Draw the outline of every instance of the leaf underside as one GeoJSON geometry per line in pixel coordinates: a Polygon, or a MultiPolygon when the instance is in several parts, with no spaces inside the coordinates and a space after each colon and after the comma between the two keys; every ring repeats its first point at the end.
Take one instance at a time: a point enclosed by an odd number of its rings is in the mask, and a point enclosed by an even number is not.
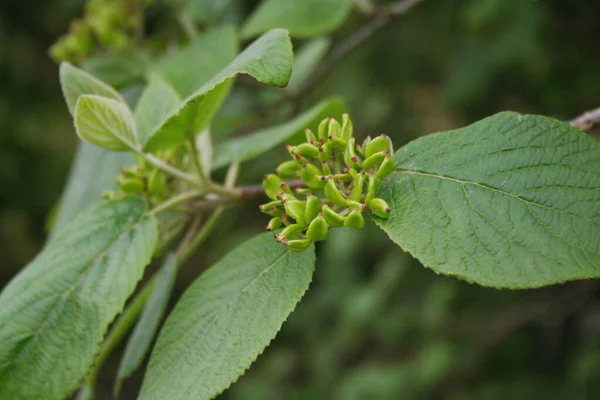
{"type": "Polygon", "coordinates": [[[427,136],[410,143],[395,154],[396,170],[378,192],[390,205],[393,215],[386,220],[373,217],[395,242],[437,273],[452,275],[481,285],[502,288],[532,288],[578,279],[600,277],[600,143],[565,123],[545,117],[503,112],[462,129],[427,136]]]}

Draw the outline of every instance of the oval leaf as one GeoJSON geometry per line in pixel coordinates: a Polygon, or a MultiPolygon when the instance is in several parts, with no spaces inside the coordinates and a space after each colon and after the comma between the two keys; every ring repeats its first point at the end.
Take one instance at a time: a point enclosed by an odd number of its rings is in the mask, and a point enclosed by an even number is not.
{"type": "Polygon", "coordinates": [[[315,260],[314,247],[304,252],[294,254],[275,241],[270,232],[253,238],[234,250],[197,279],[184,294],[165,324],[153,352],[140,395],[141,400],[210,399],[224,390],[242,374],[271,341],[308,287],[313,273],[315,260]]]}
{"type": "Polygon", "coordinates": [[[0,399],[62,400],[78,386],[93,361],[108,325],[122,309],[126,300],[133,291],[151,257],[157,238],[157,226],[154,217],[148,213],[143,199],[130,197],[122,200],[104,203],[81,215],[61,231],[33,261],[9,283],[0,295],[0,399]]]}
{"type": "Polygon", "coordinates": [[[62,91],[70,113],[74,114],[75,107],[78,99],[81,95],[88,94],[92,94],[108,98],[119,101],[125,104],[125,102],[116,90],[84,70],[77,68],[66,62],[60,64],[59,75],[62,91]]]}
{"type": "Polygon", "coordinates": [[[175,90],[167,83],[155,75],[146,87],[137,103],[134,114],[138,136],[138,140],[143,144],[158,125],[160,125],[165,117],[179,104],[180,100],[179,96],[175,90]]]}
{"type": "Polygon", "coordinates": [[[316,131],[319,123],[328,116],[330,116],[340,119],[344,109],[343,103],[337,99],[321,102],[292,120],[239,138],[232,139],[220,144],[215,147],[215,159],[213,163],[213,170],[228,165],[234,161],[243,162],[256,157],[270,149],[275,147],[295,135],[303,133],[307,127],[316,131]]]}
{"type": "Polygon", "coordinates": [[[171,253],[167,257],[157,277],[155,286],[149,299],[127,343],[123,357],[118,371],[115,392],[118,392],[123,379],[127,378],[139,367],[148,351],[170,298],[177,271],[177,260],[171,253]]]}
{"type": "Polygon", "coordinates": [[[97,146],[112,151],[127,151],[139,149],[140,146],[138,141],[134,119],[127,105],[115,100],[110,99],[95,95],[83,95],[77,100],[74,119],[76,131],[80,138],[97,146]]]}
{"type": "Polygon", "coordinates": [[[205,129],[220,106],[228,92],[234,77],[239,74],[249,74],[260,82],[277,86],[285,86],[290,79],[293,58],[291,41],[286,31],[282,29],[275,29],[263,35],[249,46],[232,62],[185,100],[181,106],[172,112],[154,132],[146,143],[145,150],[152,152],[178,146],[205,129]]]}
{"type": "Polygon", "coordinates": [[[400,149],[395,156],[396,170],[378,192],[392,207],[392,216],[386,220],[374,218],[395,242],[437,273],[453,275],[482,285],[505,288],[529,288],[600,276],[600,144],[568,124],[550,118],[538,116],[524,116],[511,112],[505,112],[485,119],[465,128],[423,137],[400,149]]]}
{"type": "Polygon", "coordinates": [[[344,23],[349,14],[352,4],[352,0],[264,0],[248,19],[242,30],[243,39],[252,37],[273,28],[287,28],[293,37],[306,37],[324,34],[334,30],[344,23]]]}

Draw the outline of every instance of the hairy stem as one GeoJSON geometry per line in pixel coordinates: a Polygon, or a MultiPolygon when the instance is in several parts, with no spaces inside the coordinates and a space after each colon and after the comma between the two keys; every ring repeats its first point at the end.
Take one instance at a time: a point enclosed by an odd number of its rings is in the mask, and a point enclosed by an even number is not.
{"type": "Polygon", "coordinates": [[[140,152],[138,153],[152,165],[157,168],[173,176],[191,184],[194,186],[198,187],[202,186],[202,184],[197,177],[193,175],[180,170],[174,167],[163,161],[151,154],[140,152]]]}
{"type": "Polygon", "coordinates": [[[194,166],[196,170],[198,176],[203,183],[209,179],[205,174],[204,168],[200,161],[200,155],[193,138],[189,139],[190,152],[191,158],[192,156],[194,166]]]}
{"type": "Polygon", "coordinates": [[[204,196],[206,192],[201,190],[192,190],[190,191],[183,192],[167,200],[153,208],[150,213],[155,215],[159,213],[172,208],[180,204],[193,199],[204,196]]]}

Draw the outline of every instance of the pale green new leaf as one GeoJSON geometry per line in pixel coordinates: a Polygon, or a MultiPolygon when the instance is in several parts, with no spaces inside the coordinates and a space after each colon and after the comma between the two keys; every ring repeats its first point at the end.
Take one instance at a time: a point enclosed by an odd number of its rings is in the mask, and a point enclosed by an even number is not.
{"type": "Polygon", "coordinates": [[[0,399],[62,400],[75,390],[92,364],[108,325],[122,309],[126,300],[133,291],[151,257],[158,236],[156,220],[148,211],[144,201],[139,198],[129,197],[121,200],[104,203],[82,214],[60,231],[41,253],[6,286],[0,295],[0,399]]]}
{"type": "Polygon", "coordinates": [[[344,105],[340,100],[335,99],[321,102],[288,122],[255,132],[245,136],[228,140],[215,146],[215,158],[213,162],[213,169],[223,167],[235,161],[243,162],[252,159],[284,142],[294,136],[303,133],[306,128],[311,128],[316,132],[319,123],[325,118],[329,116],[339,119],[344,111],[344,105]]]}
{"type": "Polygon", "coordinates": [[[291,87],[297,86],[309,77],[319,63],[325,56],[331,44],[331,40],[325,37],[321,37],[313,40],[302,46],[295,55],[293,65],[292,75],[288,86],[291,87]]]}
{"type": "Polygon", "coordinates": [[[307,37],[325,34],[333,31],[343,24],[350,12],[353,0],[264,0],[250,16],[242,29],[242,37],[247,38],[255,36],[273,28],[284,28],[289,30],[291,37],[307,37]]]}
{"type": "Polygon", "coordinates": [[[95,95],[81,95],[77,101],[75,108],[74,121],[77,134],[81,139],[107,150],[114,151],[129,151],[139,149],[140,145],[138,140],[134,118],[129,109],[126,105],[118,101],[95,95]]]}
{"type": "Polygon", "coordinates": [[[167,83],[157,76],[152,76],[148,84],[142,93],[135,109],[134,114],[139,142],[144,143],[152,132],[175,107],[179,104],[180,100],[179,96],[172,86],[167,83]]]}
{"type": "Polygon", "coordinates": [[[506,288],[533,288],[572,280],[600,277],[600,143],[565,123],[545,117],[504,112],[485,119],[463,129],[426,136],[408,144],[395,154],[396,170],[378,192],[392,207],[392,216],[386,220],[374,218],[395,242],[437,273],[452,275],[481,285],[506,288]]]}
{"type": "Polygon", "coordinates": [[[229,64],[235,57],[239,50],[237,33],[232,26],[218,26],[196,37],[181,49],[163,56],[151,67],[151,73],[160,77],[174,87],[182,97],[188,97],[229,64]]]}
{"type": "Polygon", "coordinates": [[[250,75],[260,82],[284,87],[290,79],[292,64],[292,45],[286,30],[280,29],[274,29],[263,35],[249,46],[231,63],[185,100],[182,105],[168,116],[163,123],[151,136],[145,146],[145,150],[152,152],[177,146],[185,142],[189,138],[204,130],[209,123],[224,99],[235,76],[242,73],[250,75]]]}
{"type": "Polygon", "coordinates": [[[70,113],[74,114],[77,101],[80,96],[86,94],[92,94],[119,101],[125,104],[125,102],[116,90],[89,73],[71,65],[66,62],[60,64],[59,75],[62,91],[70,113]]]}
{"type": "Polygon", "coordinates": [[[197,279],[184,294],[165,324],[158,338],[141,390],[140,399],[145,400],[199,400],[212,398],[230,386],[250,365],[271,341],[308,287],[313,275],[315,259],[314,246],[305,252],[293,253],[275,241],[269,232],[253,238],[234,250],[197,279]]]}
{"type": "Polygon", "coordinates": [[[171,254],[166,257],[165,262],[160,271],[157,277],[154,289],[127,343],[125,350],[118,372],[115,387],[118,393],[122,380],[127,378],[139,367],[148,351],[170,298],[177,271],[177,259],[171,254]]]}

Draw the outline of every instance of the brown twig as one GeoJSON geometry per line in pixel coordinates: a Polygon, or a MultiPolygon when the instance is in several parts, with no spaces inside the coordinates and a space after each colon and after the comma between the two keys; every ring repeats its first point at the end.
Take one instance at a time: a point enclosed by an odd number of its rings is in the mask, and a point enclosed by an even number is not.
{"type": "Polygon", "coordinates": [[[590,129],[592,126],[600,123],[600,107],[586,112],[585,112],[576,118],[570,121],[570,125],[574,127],[583,131],[590,129]]]}
{"type": "Polygon", "coordinates": [[[297,87],[284,89],[289,98],[296,99],[300,98],[316,85],[319,81],[325,77],[331,68],[367,40],[388,23],[395,17],[405,14],[412,8],[424,0],[402,0],[385,6],[375,7],[371,7],[373,17],[359,29],[348,37],[334,48],[330,55],[320,64],[307,80],[297,87]]]}

